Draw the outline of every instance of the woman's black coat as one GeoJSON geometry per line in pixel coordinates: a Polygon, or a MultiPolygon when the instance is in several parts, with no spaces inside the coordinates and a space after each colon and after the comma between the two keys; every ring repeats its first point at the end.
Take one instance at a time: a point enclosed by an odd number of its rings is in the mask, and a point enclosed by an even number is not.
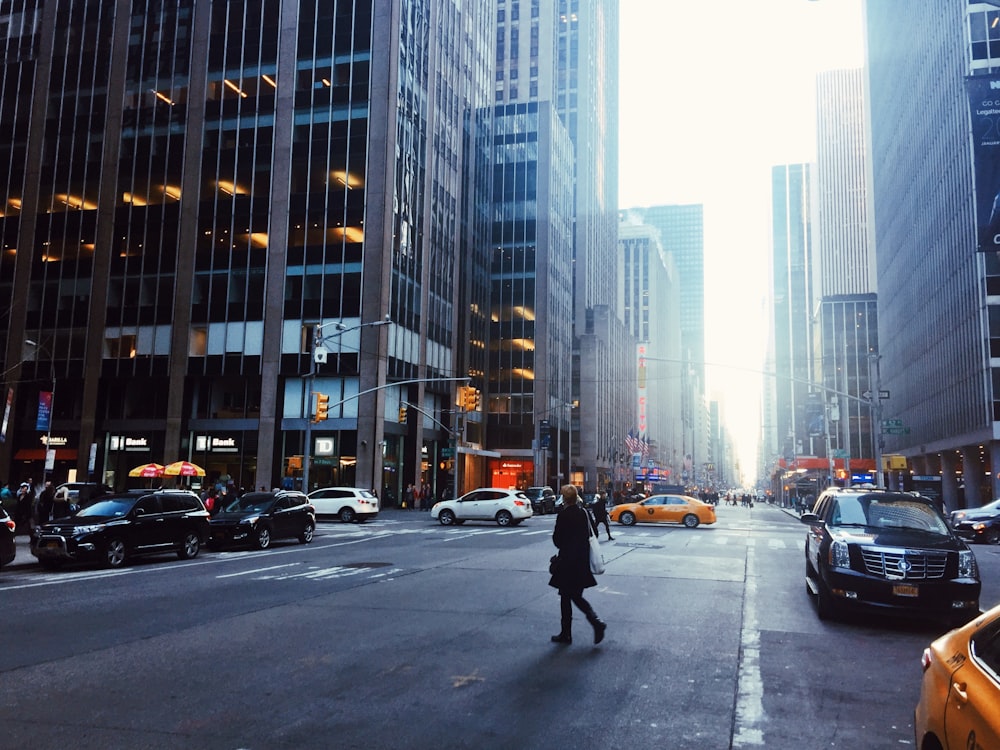
{"type": "Polygon", "coordinates": [[[553,542],[559,550],[559,562],[548,584],[560,590],[561,594],[581,591],[585,588],[596,586],[597,582],[590,570],[589,544],[590,526],[589,514],[578,503],[564,507],[558,514],[553,534],[553,542]]]}

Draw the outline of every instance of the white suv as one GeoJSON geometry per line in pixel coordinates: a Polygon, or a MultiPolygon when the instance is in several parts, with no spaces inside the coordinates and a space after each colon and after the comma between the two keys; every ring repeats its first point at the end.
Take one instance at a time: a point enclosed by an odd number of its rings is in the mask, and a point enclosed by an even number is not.
{"type": "Polygon", "coordinates": [[[377,517],[379,510],[379,501],[377,496],[369,490],[360,489],[351,487],[331,487],[315,490],[308,494],[309,501],[314,506],[316,517],[327,516],[337,516],[343,523],[355,522],[363,522],[377,517]]]}

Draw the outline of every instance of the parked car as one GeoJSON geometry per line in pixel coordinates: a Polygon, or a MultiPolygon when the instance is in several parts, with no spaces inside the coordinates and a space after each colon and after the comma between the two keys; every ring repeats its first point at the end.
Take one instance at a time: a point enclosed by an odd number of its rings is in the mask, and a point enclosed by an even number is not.
{"type": "Polygon", "coordinates": [[[808,526],[805,549],[807,589],[816,596],[818,617],[826,619],[841,610],[862,609],[939,618],[951,624],[963,623],[978,614],[981,585],[975,556],[966,543],[954,534],[934,500],[912,493],[867,489],[831,488],[821,495],[811,512],[804,513],[799,520],[808,526]]]}
{"type": "Polygon", "coordinates": [[[919,750],[966,750],[970,748],[1000,748],[1000,605],[967,624],[936,639],[923,653],[921,661],[923,672],[920,697],[914,713],[915,747],[919,750]]]}
{"type": "Polygon", "coordinates": [[[971,541],[992,544],[1000,543],[1000,499],[978,508],[970,508],[954,511],[950,515],[950,522],[953,529],[958,536],[971,541]]]}
{"type": "Polygon", "coordinates": [[[175,552],[182,560],[196,557],[209,535],[209,516],[197,494],[182,490],[167,490],[144,493],[126,493],[109,495],[65,518],[41,525],[32,532],[29,549],[44,567],[53,568],[72,561],[100,561],[112,568],[119,568],[134,556],[175,552]]]}
{"type": "Polygon", "coordinates": [[[609,512],[610,520],[629,526],[642,522],[660,522],[679,523],[688,528],[694,528],[702,524],[711,524],[716,522],[716,514],[714,506],[692,497],[683,495],[654,495],[636,502],[623,503],[613,507],[609,512]]]}
{"type": "Polygon", "coordinates": [[[344,523],[348,523],[356,521],[360,523],[376,518],[379,512],[379,501],[377,496],[369,490],[350,487],[331,487],[315,490],[307,495],[313,506],[317,517],[330,516],[335,516],[344,523]]]}
{"type": "Polygon", "coordinates": [[[529,487],[524,491],[531,501],[533,512],[542,515],[556,512],[556,496],[552,488],[547,486],[540,486],[536,487],[529,487]]]}
{"type": "Polygon", "coordinates": [[[0,567],[13,561],[16,555],[16,547],[15,538],[16,524],[9,514],[0,506],[0,567]]]}
{"type": "Polygon", "coordinates": [[[533,515],[531,500],[523,491],[497,488],[482,488],[470,492],[456,499],[436,503],[431,509],[431,516],[445,526],[461,524],[468,520],[481,520],[494,521],[501,526],[517,525],[533,515]]]}
{"type": "Polygon", "coordinates": [[[216,515],[211,518],[209,546],[214,549],[229,546],[252,546],[258,549],[267,549],[275,539],[295,538],[304,544],[312,542],[315,530],[315,518],[314,509],[306,495],[297,491],[280,491],[248,493],[232,502],[216,515]]]}

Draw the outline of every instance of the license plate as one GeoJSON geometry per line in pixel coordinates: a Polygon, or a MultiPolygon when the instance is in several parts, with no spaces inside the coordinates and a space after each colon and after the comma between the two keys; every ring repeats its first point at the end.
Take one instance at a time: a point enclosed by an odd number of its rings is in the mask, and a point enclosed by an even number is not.
{"type": "Polygon", "coordinates": [[[59,549],[61,544],[57,541],[47,541],[43,546],[44,548],[51,549],[59,549]]]}
{"type": "Polygon", "coordinates": [[[895,596],[910,597],[917,597],[919,594],[918,585],[897,584],[893,584],[893,593],[895,596]]]}

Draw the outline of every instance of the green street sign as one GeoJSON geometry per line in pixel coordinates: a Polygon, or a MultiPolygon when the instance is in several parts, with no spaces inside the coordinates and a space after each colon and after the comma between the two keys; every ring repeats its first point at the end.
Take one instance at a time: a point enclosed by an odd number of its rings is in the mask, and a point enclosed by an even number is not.
{"type": "Polygon", "coordinates": [[[903,427],[891,427],[883,430],[884,434],[909,434],[911,429],[903,427]]]}
{"type": "Polygon", "coordinates": [[[882,424],[884,428],[899,428],[903,427],[903,423],[902,419],[887,419],[883,420],[882,424]]]}

